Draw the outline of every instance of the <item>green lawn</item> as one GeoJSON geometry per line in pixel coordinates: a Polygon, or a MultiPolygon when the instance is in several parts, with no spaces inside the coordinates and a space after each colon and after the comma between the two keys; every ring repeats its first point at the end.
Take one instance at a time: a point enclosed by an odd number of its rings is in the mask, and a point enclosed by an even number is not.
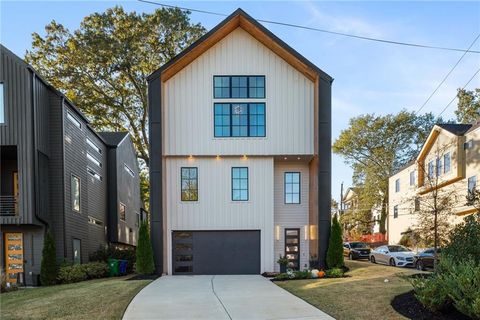
{"type": "Polygon", "coordinates": [[[113,278],[93,280],[72,284],[61,285],[28,289],[23,289],[13,292],[5,293],[0,295],[0,309],[1,319],[116,319],[120,319],[132,298],[145,286],[152,280],[134,280],[128,281],[126,276],[119,278],[113,278]]]}
{"type": "Polygon", "coordinates": [[[305,280],[299,280],[280,282],[275,282],[276,284],[313,305],[337,319],[373,319],[377,318],[388,319],[405,319],[391,307],[390,302],[395,296],[412,290],[412,286],[400,275],[409,275],[419,272],[413,269],[404,269],[379,265],[361,261],[345,261],[350,270],[347,274],[352,277],[333,279],[305,280]]]}

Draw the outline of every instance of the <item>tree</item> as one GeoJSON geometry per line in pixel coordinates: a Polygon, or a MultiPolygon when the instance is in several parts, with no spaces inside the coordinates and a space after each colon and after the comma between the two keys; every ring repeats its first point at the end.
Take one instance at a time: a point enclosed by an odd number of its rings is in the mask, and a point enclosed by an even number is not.
{"type": "Polygon", "coordinates": [[[326,260],[328,268],[338,268],[344,266],[343,248],[342,229],[337,217],[337,215],[334,215],[332,223],[326,260]]]}
{"type": "Polygon", "coordinates": [[[466,204],[472,206],[476,209],[476,213],[480,213],[480,189],[476,188],[472,188],[474,189],[470,191],[468,191],[466,198],[467,201],[466,204]]]}
{"type": "Polygon", "coordinates": [[[154,262],[153,257],[153,251],[150,239],[147,222],[143,221],[141,224],[139,229],[138,242],[136,250],[136,273],[141,274],[147,275],[152,274],[155,270],[154,262]]]}
{"type": "Polygon", "coordinates": [[[41,267],[40,276],[41,284],[45,286],[51,285],[55,284],[57,275],[56,254],[56,247],[54,239],[52,234],[50,230],[45,235],[42,253],[41,267]]]}
{"type": "Polygon", "coordinates": [[[362,186],[359,206],[364,209],[370,209],[374,206],[380,205],[382,209],[380,224],[380,233],[386,233],[385,222],[387,215],[388,191],[388,178],[397,170],[413,158],[421,148],[431,129],[438,120],[430,113],[423,115],[418,115],[405,111],[393,115],[377,116],[373,114],[362,115],[351,119],[349,129],[343,130],[333,145],[333,152],[344,157],[346,163],[350,165],[354,171],[353,181],[355,186],[362,186]]]}
{"type": "MultiPolygon", "coordinates": [[[[190,23],[189,12],[171,8],[158,9],[151,13],[125,12],[122,7],[117,6],[102,13],[94,13],[84,18],[78,29],[71,32],[61,24],[53,21],[45,27],[46,36],[42,37],[37,32],[33,34],[32,49],[26,52],[25,60],[36,69],[56,88],[63,92],[89,119],[95,129],[106,131],[123,131],[128,130],[132,137],[142,169],[148,169],[149,164],[148,145],[148,135],[147,76],[159,67],[171,59],[205,33],[205,29],[199,24],[190,23]]],[[[145,194],[141,194],[145,203],[145,194]]]]}
{"type": "Polygon", "coordinates": [[[468,91],[464,89],[459,89],[457,94],[458,100],[457,110],[455,112],[458,122],[467,124],[474,123],[480,118],[480,88],[477,88],[473,91],[468,91]]]}

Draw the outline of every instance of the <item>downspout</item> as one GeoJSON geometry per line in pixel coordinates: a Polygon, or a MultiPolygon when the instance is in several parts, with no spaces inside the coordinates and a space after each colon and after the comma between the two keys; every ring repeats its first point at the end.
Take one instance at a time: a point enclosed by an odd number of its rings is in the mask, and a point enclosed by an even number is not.
{"type": "Polygon", "coordinates": [[[33,139],[33,147],[34,169],[34,181],[33,185],[34,205],[33,210],[34,208],[34,214],[37,220],[38,220],[45,225],[45,233],[49,227],[49,223],[45,220],[38,214],[37,210],[39,206],[39,198],[37,192],[39,190],[38,171],[38,158],[37,147],[38,143],[37,134],[37,119],[36,114],[37,110],[36,99],[36,88],[35,83],[36,75],[32,70],[32,75],[32,117],[33,125],[32,129],[33,139]]]}

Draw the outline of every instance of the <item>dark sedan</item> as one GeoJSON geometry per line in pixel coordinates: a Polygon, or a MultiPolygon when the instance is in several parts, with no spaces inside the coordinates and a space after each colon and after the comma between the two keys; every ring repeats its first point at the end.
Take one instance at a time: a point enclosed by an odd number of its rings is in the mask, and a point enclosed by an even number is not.
{"type": "Polygon", "coordinates": [[[350,259],[348,260],[363,259],[369,259],[370,251],[370,249],[366,243],[362,242],[347,242],[343,244],[344,256],[348,257],[350,259]]]}
{"type": "MultiPolygon", "coordinates": [[[[428,268],[434,268],[434,248],[430,248],[421,252],[414,256],[414,265],[417,270],[425,270],[428,268]]],[[[437,249],[437,259],[439,259],[439,254],[440,256],[441,249],[437,249]]]]}

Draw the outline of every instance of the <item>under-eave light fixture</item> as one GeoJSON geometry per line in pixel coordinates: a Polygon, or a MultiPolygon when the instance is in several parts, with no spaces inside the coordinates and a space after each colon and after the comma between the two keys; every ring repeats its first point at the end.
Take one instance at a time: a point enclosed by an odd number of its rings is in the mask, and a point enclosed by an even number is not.
{"type": "Polygon", "coordinates": [[[275,238],[278,242],[280,239],[280,227],[281,226],[277,225],[275,227],[275,238]]]}

